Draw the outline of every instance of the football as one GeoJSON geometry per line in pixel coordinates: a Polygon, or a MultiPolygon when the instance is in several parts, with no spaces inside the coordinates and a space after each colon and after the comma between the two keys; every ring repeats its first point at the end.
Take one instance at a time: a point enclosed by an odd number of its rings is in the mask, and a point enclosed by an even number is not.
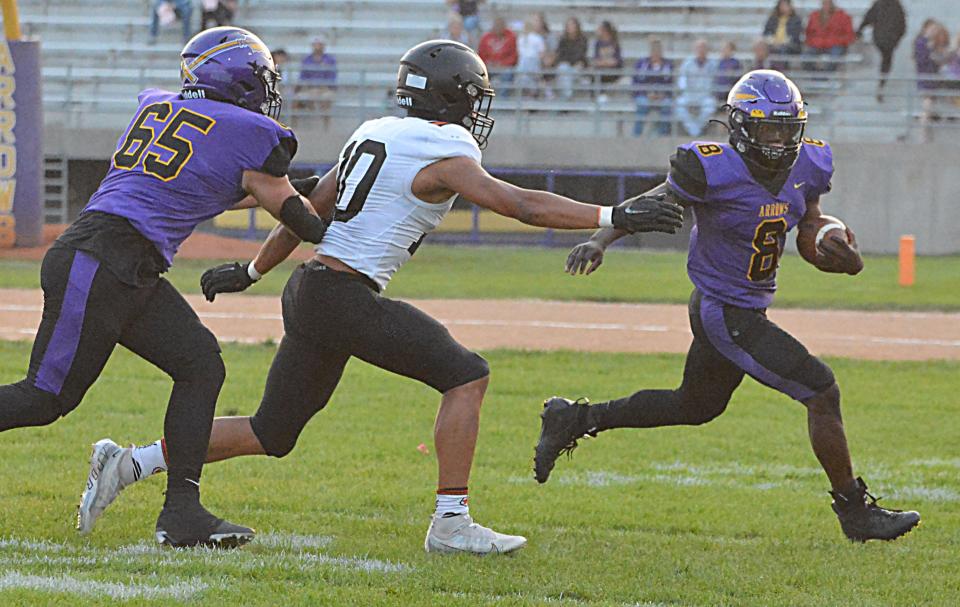
{"type": "Polygon", "coordinates": [[[846,226],[840,219],[827,215],[822,216],[812,221],[804,221],[799,224],[796,242],[800,255],[811,264],[815,264],[818,256],[817,241],[829,237],[840,237],[849,242],[846,231],[846,226]]]}

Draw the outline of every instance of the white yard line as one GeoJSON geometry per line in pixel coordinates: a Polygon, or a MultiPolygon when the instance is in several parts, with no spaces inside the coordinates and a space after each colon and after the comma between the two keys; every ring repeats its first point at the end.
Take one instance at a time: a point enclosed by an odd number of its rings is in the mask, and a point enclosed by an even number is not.
{"type": "Polygon", "coordinates": [[[9,570],[0,572],[0,591],[11,589],[21,589],[93,597],[107,597],[119,600],[144,599],[171,599],[179,601],[186,601],[209,587],[197,577],[187,581],[179,581],[165,585],[134,583],[106,582],[81,579],[65,575],[50,576],[32,575],[9,570]]]}

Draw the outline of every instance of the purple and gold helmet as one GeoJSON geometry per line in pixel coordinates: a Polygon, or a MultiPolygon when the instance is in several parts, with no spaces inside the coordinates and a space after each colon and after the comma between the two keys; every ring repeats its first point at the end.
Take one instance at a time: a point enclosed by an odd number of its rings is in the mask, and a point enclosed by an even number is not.
{"type": "Polygon", "coordinates": [[[794,83],[780,72],[773,70],[754,70],[742,76],[729,93],[726,106],[729,110],[730,143],[740,153],[743,158],[768,170],[783,171],[791,168],[798,157],[807,120],[807,113],[800,91],[794,83]]]}
{"type": "Polygon", "coordinates": [[[277,119],[282,105],[282,99],[276,88],[280,78],[271,55],[265,44],[252,32],[236,27],[216,27],[198,33],[186,44],[181,53],[181,95],[186,98],[206,98],[229,103],[277,119]]]}

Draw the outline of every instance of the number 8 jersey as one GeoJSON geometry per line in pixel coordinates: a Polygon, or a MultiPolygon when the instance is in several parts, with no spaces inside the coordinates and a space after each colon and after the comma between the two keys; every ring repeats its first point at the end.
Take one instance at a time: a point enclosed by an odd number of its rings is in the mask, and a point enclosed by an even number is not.
{"type": "Polygon", "coordinates": [[[337,174],[337,199],[335,220],[316,249],[317,253],[338,259],[376,282],[383,289],[400,266],[409,259],[427,234],[436,228],[450,209],[456,196],[441,203],[429,203],[418,199],[411,190],[414,179],[423,168],[443,159],[465,156],[481,162],[481,152],[476,142],[467,130],[461,126],[409,117],[385,117],[363,123],[348,140],[341,153],[337,174]]]}
{"type": "Polygon", "coordinates": [[[696,223],[691,233],[687,268],[690,279],[701,292],[730,305],[751,309],[767,308],[772,301],[776,288],[775,277],[787,232],[797,224],[806,212],[806,202],[829,192],[833,169],[831,149],[825,142],[805,138],[796,163],[773,184],[761,184],[750,171],[739,154],[728,143],[696,142],[681,146],[672,158],[667,183],[681,197],[691,201],[696,223]]]}
{"type": "Polygon", "coordinates": [[[118,142],[109,171],[83,212],[98,211],[126,218],[141,234],[154,244],[169,266],[179,246],[198,224],[227,210],[243,198],[242,179],[245,170],[257,171],[280,177],[285,176],[297,148],[296,138],[288,128],[266,116],[228,103],[206,99],[184,99],[179,94],[158,89],[147,89],[140,94],[138,112],[118,142]]]}

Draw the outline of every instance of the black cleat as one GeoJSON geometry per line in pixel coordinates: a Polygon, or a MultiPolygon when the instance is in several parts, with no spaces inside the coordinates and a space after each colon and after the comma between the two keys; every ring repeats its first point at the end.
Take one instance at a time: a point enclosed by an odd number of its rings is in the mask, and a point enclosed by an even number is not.
{"type": "Polygon", "coordinates": [[[837,515],[844,533],[851,541],[864,542],[872,539],[885,540],[893,540],[907,533],[919,524],[920,516],[918,512],[886,509],[877,505],[878,499],[867,492],[867,487],[861,478],[856,478],[857,490],[847,495],[831,491],[830,493],[834,500],[832,507],[837,515]]]}
{"type": "Polygon", "coordinates": [[[534,470],[536,480],[541,484],[547,481],[558,457],[565,453],[569,456],[576,447],[579,439],[587,435],[595,437],[597,433],[596,429],[589,426],[587,419],[588,402],[586,398],[573,401],[559,397],[553,397],[544,401],[541,417],[541,433],[535,449],[534,470]]]}
{"type": "Polygon", "coordinates": [[[249,528],[233,524],[215,516],[198,503],[190,506],[165,506],[159,516],[156,526],[156,537],[160,544],[176,548],[202,546],[220,548],[237,548],[251,541],[255,535],[255,531],[249,528]]]}

